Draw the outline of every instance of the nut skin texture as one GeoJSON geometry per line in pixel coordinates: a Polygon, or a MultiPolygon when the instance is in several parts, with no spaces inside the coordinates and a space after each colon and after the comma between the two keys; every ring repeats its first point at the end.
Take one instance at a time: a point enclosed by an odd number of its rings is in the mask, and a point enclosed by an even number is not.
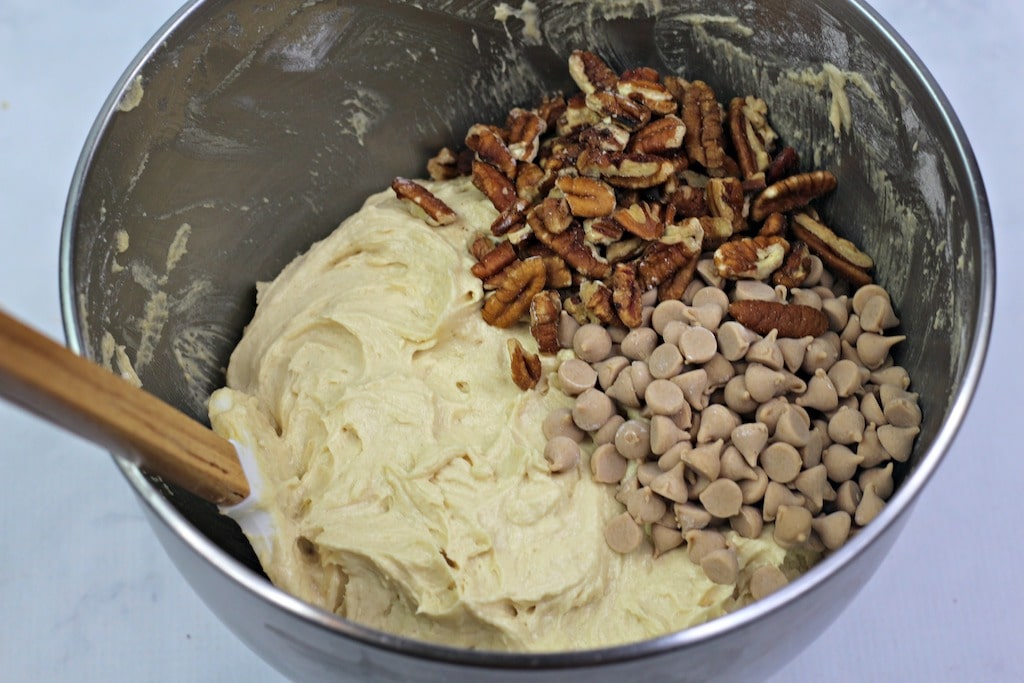
{"type": "Polygon", "coordinates": [[[697,80],[689,84],[685,89],[683,95],[683,120],[686,127],[685,146],[689,158],[709,170],[718,169],[725,165],[725,152],[723,147],[724,133],[721,109],[714,92],[708,84],[703,81],[697,80]]]}
{"type": "Polygon", "coordinates": [[[537,355],[526,352],[519,341],[514,339],[509,339],[507,343],[510,359],[511,371],[513,382],[521,389],[525,391],[533,388],[538,384],[541,374],[541,362],[537,355]]]}
{"type": "Polygon", "coordinates": [[[785,304],[773,301],[749,300],[733,301],[729,306],[729,314],[744,326],[762,335],[766,335],[773,329],[777,330],[778,338],[789,338],[818,337],[828,330],[828,320],[824,313],[813,308],[796,304],[785,304]]]}
{"type": "Polygon", "coordinates": [[[593,218],[607,216],[615,209],[616,201],[615,193],[611,186],[599,179],[582,176],[567,176],[559,176],[554,183],[564,194],[572,215],[583,218],[593,218]]]}
{"type": "Polygon", "coordinates": [[[425,212],[431,222],[436,225],[447,225],[452,223],[459,217],[450,207],[419,183],[402,177],[396,177],[392,182],[391,186],[397,197],[410,202],[417,206],[425,212]]]}
{"type": "Polygon", "coordinates": [[[507,270],[507,275],[500,288],[485,299],[482,309],[482,317],[488,324],[501,328],[510,327],[519,321],[528,312],[534,297],[545,288],[546,271],[543,261],[536,256],[513,264],[507,270]]]}
{"type": "Polygon", "coordinates": [[[518,197],[515,186],[503,172],[494,166],[484,161],[474,160],[472,164],[472,184],[485,195],[499,212],[508,211],[514,204],[518,197]]]}
{"type": "Polygon", "coordinates": [[[714,263],[719,275],[727,279],[749,278],[762,280],[766,279],[784,263],[786,253],[789,249],[789,244],[783,237],[758,235],[754,237],[747,237],[731,240],[721,245],[714,253],[714,263]]]}
{"type": "Polygon", "coordinates": [[[558,323],[561,311],[561,300],[558,294],[550,290],[539,292],[532,297],[530,308],[530,332],[538,344],[538,350],[544,354],[550,354],[557,353],[561,347],[558,340],[558,323]]]}
{"type": "Polygon", "coordinates": [[[751,203],[751,218],[755,221],[763,221],[770,213],[786,213],[805,206],[815,199],[829,193],[837,187],[838,182],[834,174],[826,170],[817,170],[787,177],[769,186],[751,203]]]}

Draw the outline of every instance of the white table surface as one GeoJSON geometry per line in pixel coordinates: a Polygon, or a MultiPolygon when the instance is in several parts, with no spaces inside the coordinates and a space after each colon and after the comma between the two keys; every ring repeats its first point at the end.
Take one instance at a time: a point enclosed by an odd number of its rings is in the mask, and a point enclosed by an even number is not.
{"type": "MultiPolygon", "coordinates": [[[[924,60],[955,107],[978,158],[992,205],[998,249],[999,282],[994,333],[984,377],[968,417],[946,461],[921,497],[899,542],[874,577],[839,619],[772,681],[834,680],[839,681],[1024,681],[1024,587],[1021,583],[1024,470],[1020,444],[1022,361],[1014,350],[1024,317],[1024,243],[1022,169],[1024,142],[1020,121],[1024,106],[1020,44],[1024,42],[1024,4],[1011,0],[876,0],[875,5],[924,60]]],[[[282,677],[257,658],[206,609],[171,563],[144,522],[136,500],[105,452],[0,402],[0,681],[279,681],[282,677]]],[[[0,1],[0,306],[55,338],[63,339],[57,292],[58,242],[63,208],[73,169],[93,119],[124,68],[178,6],[179,0],[0,1]]]]}

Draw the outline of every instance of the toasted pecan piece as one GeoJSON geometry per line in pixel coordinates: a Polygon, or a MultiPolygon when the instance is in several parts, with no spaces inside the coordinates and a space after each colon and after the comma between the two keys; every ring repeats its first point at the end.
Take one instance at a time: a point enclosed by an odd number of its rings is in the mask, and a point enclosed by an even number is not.
{"type": "Polygon", "coordinates": [[[391,184],[393,190],[399,199],[404,200],[417,207],[425,214],[428,223],[436,226],[452,224],[459,216],[450,207],[421,184],[403,177],[395,177],[391,184]]]}
{"type": "Polygon", "coordinates": [[[557,292],[546,290],[535,295],[532,300],[530,308],[530,324],[531,334],[537,342],[539,351],[545,354],[555,354],[561,349],[558,339],[558,322],[562,308],[561,299],[557,292]]]}
{"type": "Polygon", "coordinates": [[[541,258],[533,257],[513,263],[504,271],[505,277],[500,287],[492,294],[485,299],[482,309],[482,317],[488,324],[501,328],[507,328],[517,323],[528,311],[534,296],[545,288],[546,280],[546,269],[541,258]]]}
{"type": "Polygon", "coordinates": [[[506,341],[509,354],[511,375],[514,383],[521,389],[525,391],[534,388],[539,382],[542,371],[542,365],[538,355],[527,352],[517,339],[511,338],[506,341]]]}
{"type": "Polygon", "coordinates": [[[759,334],[766,335],[773,329],[777,330],[778,336],[791,338],[816,337],[825,333],[828,328],[828,317],[821,311],[809,306],[762,300],[737,300],[729,305],[728,312],[739,323],[759,334]]]}

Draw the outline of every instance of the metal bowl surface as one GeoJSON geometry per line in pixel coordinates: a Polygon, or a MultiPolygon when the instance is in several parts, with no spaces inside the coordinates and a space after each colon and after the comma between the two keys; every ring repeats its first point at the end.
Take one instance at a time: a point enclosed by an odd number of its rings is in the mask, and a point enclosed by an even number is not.
{"type": "Polygon", "coordinates": [[[354,624],[300,602],[269,584],[238,527],[210,505],[120,463],[167,553],[214,612],[264,660],[295,680],[448,681],[458,676],[484,681],[739,680],[771,673],[814,640],[865,584],[896,540],[917,496],[945,455],[964,416],[980,376],[991,327],[995,271],[991,220],[980,174],[960,124],[926,69],[885,22],[861,0],[717,0],[497,3],[461,0],[288,2],[193,1],[155,35],[118,82],[90,133],[70,189],[61,247],[61,303],[70,346],[90,358],[109,361],[110,341],[124,346],[147,390],[205,422],[205,399],[223,380],[223,367],[254,309],[254,282],[267,280],[397,175],[422,176],[426,159],[443,144],[457,144],[471,122],[501,119],[511,106],[535,104],[541,94],[571,89],[565,58],[576,47],[592,49],[617,66],[643,65],[709,82],[721,99],[754,93],[768,100],[773,125],[809,164],[835,171],[841,186],[821,207],[827,220],[876,258],[879,281],[891,291],[907,338],[896,359],[911,372],[926,417],[913,457],[898,472],[898,489],[879,519],[799,580],[753,606],[689,630],[618,648],[538,655],[469,651],[411,641],[354,624]],[[846,98],[852,125],[828,117],[846,98]]]}

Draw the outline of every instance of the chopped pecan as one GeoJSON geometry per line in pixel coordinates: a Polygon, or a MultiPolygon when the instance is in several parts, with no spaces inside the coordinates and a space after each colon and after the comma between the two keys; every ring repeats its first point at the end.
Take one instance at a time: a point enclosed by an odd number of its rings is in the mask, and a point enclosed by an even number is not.
{"type": "Polygon", "coordinates": [[[618,74],[610,68],[606,62],[597,55],[591,52],[582,50],[574,50],[570,55],[568,62],[569,74],[582,92],[588,94],[600,90],[613,90],[619,79],[618,74]]]}
{"type": "Polygon", "coordinates": [[[488,198],[499,212],[503,212],[513,207],[517,200],[518,196],[511,180],[499,169],[484,161],[474,160],[472,164],[472,184],[488,198]]]}
{"type": "Polygon", "coordinates": [[[506,119],[506,127],[508,131],[507,145],[510,152],[516,160],[530,162],[535,159],[540,147],[540,138],[547,129],[547,122],[536,112],[520,108],[513,108],[506,119]]]}
{"type": "Polygon", "coordinates": [[[612,300],[617,314],[622,323],[629,328],[639,327],[643,322],[643,305],[642,300],[643,290],[638,281],[635,267],[630,264],[620,263],[615,265],[611,277],[612,300]]]}
{"type": "Polygon", "coordinates": [[[621,240],[624,230],[613,220],[607,217],[602,217],[583,221],[584,233],[584,238],[588,243],[598,245],[610,245],[621,240]]]}
{"type": "Polygon", "coordinates": [[[560,296],[555,291],[546,290],[534,295],[530,308],[530,326],[531,334],[537,342],[539,351],[544,354],[555,354],[561,349],[558,340],[558,320],[562,308],[560,296]]]}
{"type": "Polygon", "coordinates": [[[615,210],[611,217],[622,229],[645,240],[657,240],[664,234],[665,225],[661,220],[656,209],[647,202],[640,202],[615,210]]]}
{"type": "Polygon", "coordinates": [[[509,235],[519,230],[525,226],[526,220],[525,214],[526,204],[524,200],[516,199],[495,218],[490,227],[492,234],[496,236],[502,236],[509,235]]]}
{"type": "Polygon", "coordinates": [[[621,95],[640,102],[653,112],[664,116],[676,112],[678,105],[667,88],[660,82],[634,77],[620,78],[616,85],[617,92],[621,95]]]}
{"type": "Polygon", "coordinates": [[[727,241],[716,249],[713,259],[718,273],[721,277],[732,280],[746,278],[765,280],[782,265],[790,245],[784,238],[776,236],[754,236],[727,241]]]}
{"type": "Polygon", "coordinates": [[[566,109],[566,100],[561,94],[554,96],[545,96],[537,107],[536,112],[545,123],[546,130],[554,130],[558,119],[566,109]]]}
{"type": "Polygon", "coordinates": [[[708,84],[700,80],[691,82],[684,90],[682,117],[686,127],[685,146],[690,159],[700,164],[709,170],[722,168],[725,163],[725,153],[723,145],[724,136],[721,107],[717,100],[714,92],[708,84]]]}
{"type": "Polygon", "coordinates": [[[858,287],[872,283],[872,278],[868,271],[871,266],[862,267],[852,262],[835,250],[835,246],[845,242],[848,247],[843,249],[847,253],[852,253],[851,248],[863,256],[857,259],[862,263],[871,262],[870,257],[857,249],[852,243],[837,236],[830,230],[805,214],[798,214],[791,223],[790,228],[795,237],[805,242],[811,251],[817,255],[825,265],[837,275],[858,287]],[[806,226],[815,224],[828,231],[834,238],[831,242],[821,237],[818,233],[806,226]]]}
{"type": "Polygon", "coordinates": [[[534,296],[544,289],[546,281],[546,271],[543,261],[537,256],[513,263],[504,272],[504,280],[499,288],[485,299],[482,309],[482,316],[485,322],[498,328],[507,328],[517,323],[528,311],[534,296]]]}
{"type": "Polygon", "coordinates": [[[816,337],[825,333],[828,328],[828,317],[821,311],[809,306],[762,300],[738,300],[729,304],[728,313],[739,323],[759,334],[765,335],[775,328],[779,337],[798,338],[809,336],[816,337]]]}
{"type": "Polygon", "coordinates": [[[546,194],[554,184],[555,174],[545,170],[536,164],[526,161],[520,161],[517,165],[517,171],[515,175],[515,185],[517,196],[529,204],[534,203],[546,194]]]}
{"type": "Polygon", "coordinates": [[[582,297],[578,293],[568,297],[563,300],[563,310],[567,312],[578,324],[584,324],[598,321],[586,307],[582,300],[582,297]]]}
{"type": "Polygon", "coordinates": [[[730,101],[728,117],[729,128],[738,163],[743,177],[748,179],[767,170],[771,161],[771,154],[778,136],[768,123],[767,116],[767,105],[764,100],[751,96],[744,98],[734,98],[730,101]]]}
{"type": "Polygon", "coordinates": [[[455,221],[458,216],[450,207],[421,184],[403,177],[397,177],[392,181],[391,186],[397,197],[422,210],[427,222],[432,225],[448,225],[455,221]]]}
{"type": "Polygon", "coordinates": [[[779,153],[774,156],[765,172],[765,180],[768,185],[773,184],[795,173],[799,168],[799,156],[795,149],[787,146],[782,148],[779,153]]]}
{"type": "Polygon", "coordinates": [[[579,135],[580,144],[605,151],[624,151],[630,142],[630,131],[618,124],[610,121],[601,121],[582,130],[579,135]]]}
{"type": "Polygon", "coordinates": [[[631,260],[639,256],[643,251],[646,245],[650,243],[640,238],[634,237],[621,239],[614,243],[607,246],[605,254],[607,260],[609,264],[614,264],[631,260]]]}
{"type": "Polygon", "coordinates": [[[630,140],[630,151],[635,152],[653,154],[661,154],[671,149],[678,149],[682,146],[685,135],[685,125],[682,120],[676,116],[670,115],[652,121],[635,133],[630,140]]]}
{"type": "Polygon", "coordinates": [[[677,270],[687,264],[696,254],[681,244],[666,244],[662,242],[653,242],[646,245],[642,254],[637,262],[637,272],[641,288],[645,290],[655,287],[668,280],[675,274],[677,270]]]}
{"type": "Polygon", "coordinates": [[[486,162],[499,170],[509,179],[514,178],[516,171],[516,159],[499,133],[494,127],[481,124],[474,124],[468,131],[465,140],[466,146],[474,151],[481,160],[486,162]]]}
{"type": "Polygon", "coordinates": [[[581,284],[579,290],[581,299],[588,313],[601,323],[609,326],[621,324],[615,309],[612,290],[601,281],[586,281],[581,284]]]}
{"type": "Polygon", "coordinates": [[[687,185],[681,185],[666,197],[666,202],[673,206],[678,217],[698,217],[707,215],[708,211],[706,200],[706,192],[704,188],[687,185]]]}
{"type": "Polygon", "coordinates": [[[491,251],[497,246],[495,242],[484,233],[481,232],[476,234],[469,247],[469,251],[477,261],[482,261],[486,256],[491,251]]]}
{"type": "MultiPolygon", "coordinates": [[[[500,272],[518,259],[512,244],[507,241],[502,241],[478,258],[478,263],[474,264],[471,269],[472,274],[482,280],[486,279],[500,272]]],[[[485,237],[478,237],[477,239],[488,239],[485,237]]]]}
{"type": "Polygon", "coordinates": [[[834,190],[837,185],[836,177],[828,170],[817,170],[787,177],[769,186],[753,200],[751,207],[751,218],[756,221],[761,221],[773,212],[784,213],[806,206],[813,200],[834,190]]]}
{"type": "Polygon", "coordinates": [[[449,147],[442,147],[435,156],[428,160],[427,165],[427,170],[429,177],[433,180],[446,180],[461,176],[458,166],[458,157],[449,147]]]}
{"type": "Polygon", "coordinates": [[[681,299],[687,288],[693,280],[699,260],[699,254],[694,254],[667,279],[661,282],[657,288],[659,301],[676,300],[681,299]]]}
{"type": "Polygon", "coordinates": [[[781,267],[773,273],[772,278],[773,284],[792,288],[799,287],[804,283],[810,272],[811,263],[809,250],[805,242],[798,240],[791,244],[790,250],[781,267]]]}
{"type": "Polygon", "coordinates": [[[640,189],[654,187],[663,183],[674,174],[675,168],[672,162],[667,159],[655,155],[635,153],[608,153],[588,150],[584,150],[577,159],[577,167],[582,175],[600,176],[613,186],[630,189],[640,189]]]}
{"type": "Polygon", "coordinates": [[[549,254],[541,257],[545,265],[547,286],[553,289],[562,289],[571,286],[573,281],[572,273],[564,259],[560,256],[556,254],[549,254]]]}
{"type": "Polygon", "coordinates": [[[563,137],[579,131],[600,121],[600,115],[587,105],[586,98],[583,94],[577,94],[567,100],[565,109],[559,116],[555,127],[557,135],[563,137]]]}
{"type": "Polygon", "coordinates": [[[659,241],[665,244],[674,245],[679,245],[695,256],[701,252],[704,246],[705,233],[700,219],[687,218],[679,222],[668,222],[663,235],[659,241]]]}
{"type": "Polygon", "coordinates": [[[564,175],[557,178],[555,184],[564,194],[572,215],[583,218],[593,218],[607,216],[615,209],[616,198],[614,189],[606,183],[593,177],[564,175]]]}
{"type": "Polygon", "coordinates": [[[511,375],[514,383],[521,389],[525,391],[534,388],[539,382],[542,371],[542,365],[538,355],[527,352],[517,339],[509,338],[507,344],[510,360],[511,375]]]}
{"type": "Polygon", "coordinates": [[[559,233],[553,232],[546,227],[547,222],[544,217],[549,200],[558,202],[550,197],[528,211],[527,221],[540,241],[562,257],[569,266],[586,277],[603,278],[610,274],[610,265],[599,257],[593,247],[585,242],[583,229],[580,224],[574,221],[563,231],[559,233]]]}
{"type": "Polygon", "coordinates": [[[676,75],[670,75],[663,76],[662,81],[673,98],[680,106],[684,105],[686,89],[690,86],[690,82],[676,75]]]}
{"type": "Polygon", "coordinates": [[[730,221],[732,234],[746,230],[746,220],[743,213],[745,199],[742,183],[735,178],[711,178],[706,186],[707,204],[710,214],[715,217],[730,221]]]}
{"type": "Polygon", "coordinates": [[[535,229],[540,228],[549,233],[557,235],[566,231],[573,224],[573,219],[568,202],[552,197],[547,197],[538,204],[530,208],[527,219],[535,229]]]}
{"type": "Polygon", "coordinates": [[[660,83],[661,79],[659,72],[652,67],[644,66],[640,66],[627,69],[620,74],[620,80],[635,80],[648,81],[656,83],[660,83]]]}
{"type": "Polygon", "coordinates": [[[613,92],[599,90],[586,95],[585,101],[587,106],[598,114],[601,119],[606,118],[632,132],[637,130],[646,124],[651,118],[652,112],[648,107],[641,103],[613,92]]]}
{"type": "Polygon", "coordinates": [[[703,231],[703,247],[707,249],[716,248],[722,244],[733,235],[733,229],[731,220],[725,218],[710,216],[703,216],[694,220],[698,220],[703,231]]]}
{"type": "Polygon", "coordinates": [[[772,213],[767,216],[758,232],[758,235],[765,236],[784,236],[787,228],[787,219],[782,213],[772,213]]]}
{"type": "Polygon", "coordinates": [[[793,224],[807,230],[823,242],[838,255],[856,267],[866,270],[872,268],[874,264],[871,257],[859,249],[850,241],[835,234],[830,228],[816,220],[806,213],[798,213],[793,216],[793,224]]]}

